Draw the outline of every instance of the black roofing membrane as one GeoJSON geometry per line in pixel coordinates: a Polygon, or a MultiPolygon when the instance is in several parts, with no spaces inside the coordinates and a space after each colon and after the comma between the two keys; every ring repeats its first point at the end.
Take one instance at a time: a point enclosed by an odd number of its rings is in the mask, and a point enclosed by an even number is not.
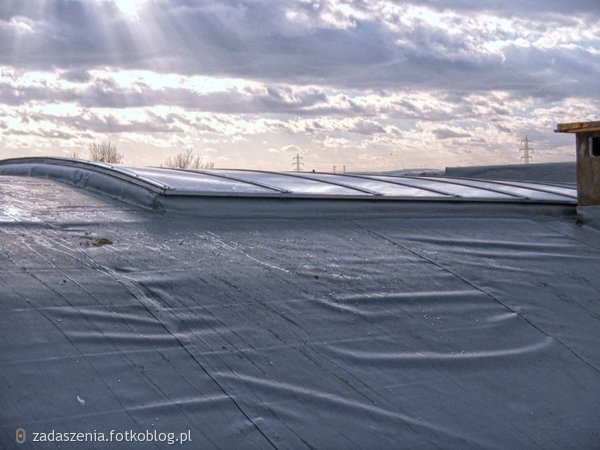
{"type": "MultiPolygon", "coordinates": [[[[46,180],[0,176],[0,448],[58,448],[58,443],[31,443],[33,433],[135,431],[190,432],[193,441],[181,448],[491,448],[598,449],[600,441],[600,234],[569,217],[489,218],[446,217],[336,220],[210,219],[146,211],[46,180]],[[23,426],[29,441],[17,447],[14,431],[23,426]],[[95,247],[103,238],[113,243],[95,247]]],[[[166,444],[114,443],[60,444],[60,448],[171,448],[166,444]]]]}

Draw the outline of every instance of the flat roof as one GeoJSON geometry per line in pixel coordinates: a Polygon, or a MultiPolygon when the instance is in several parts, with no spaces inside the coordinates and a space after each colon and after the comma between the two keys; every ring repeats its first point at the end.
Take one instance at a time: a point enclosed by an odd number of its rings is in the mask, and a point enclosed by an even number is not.
{"type": "MultiPolygon", "coordinates": [[[[0,175],[0,448],[14,448],[15,429],[23,426],[31,440],[34,432],[126,432],[191,433],[192,442],[181,448],[597,448],[600,417],[600,276],[600,234],[568,216],[506,215],[519,204],[508,204],[500,217],[475,217],[461,212],[454,200],[444,203],[453,209],[453,215],[440,215],[438,202],[419,209],[413,217],[401,213],[412,203],[401,201],[394,217],[373,216],[294,219],[192,217],[136,207],[110,197],[48,179],[0,175]]],[[[90,173],[77,167],[80,187],[94,180],[90,173]]],[[[123,449],[123,442],[82,445],[110,449],[123,449]]],[[[252,203],[257,199],[245,196],[239,202],[252,203]]]]}

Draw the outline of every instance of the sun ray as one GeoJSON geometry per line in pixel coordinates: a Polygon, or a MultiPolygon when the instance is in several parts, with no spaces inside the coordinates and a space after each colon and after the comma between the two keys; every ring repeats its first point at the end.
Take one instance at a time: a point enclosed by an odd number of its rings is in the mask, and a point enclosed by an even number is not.
{"type": "Polygon", "coordinates": [[[114,0],[115,4],[119,10],[130,18],[134,18],[135,19],[139,18],[138,14],[146,1],[147,0],[114,0]]]}

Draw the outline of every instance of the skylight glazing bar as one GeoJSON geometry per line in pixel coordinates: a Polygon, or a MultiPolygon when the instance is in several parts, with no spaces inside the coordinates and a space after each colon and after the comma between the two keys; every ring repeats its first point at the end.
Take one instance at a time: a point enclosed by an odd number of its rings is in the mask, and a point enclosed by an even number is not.
{"type": "Polygon", "coordinates": [[[276,187],[262,182],[257,182],[240,177],[235,177],[211,171],[192,169],[173,169],[186,172],[199,173],[204,175],[217,177],[234,181],[236,181],[272,190],[276,192],[287,194],[293,193],[292,192],[283,188],[276,187]]]}
{"type": "Polygon", "coordinates": [[[439,177],[424,177],[404,176],[407,178],[426,179],[431,180],[437,182],[450,184],[459,185],[496,193],[501,194],[507,195],[515,198],[524,199],[530,199],[531,197],[524,195],[517,194],[512,192],[508,192],[488,187],[478,185],[475,183],[482,182],[487,183],[487,180],[466,180],[458,179],[459,181],[454,176],[450,179],[439,177]],[[460,182],[461,181],[474,181],[474,183],[460,182]]]}
{"type": "MultiPolygon", "coordinates": [[[[577,199],[577,194],[571,195],[572,194],[560,193],[552,190],[546,189],[541,188],[537,183],[528,183],[525,185],[519,182],[503,181],[494,180],[490,180],[475,178],[451,177],[446,177],[448,178],[462,180],[469,180],[489,183],[508,186],[515,188],[520,188],[527,189],[531,190],[564,197],[571,199],[577,199]]],[[[564,187],[561,189],[570,189],[565,187],[564,187]]]]}
{"type": "Polygon", "coordinates": [[[301,178],[323,183],[337,186],[349,189],[358,191],[364,193],[375,196],[383,196],[384,194],[380,192],[375,191],[368,189],[342,183],[311,177],[310,174],[304,175],[300,175],[296,173],[284,172],[280,174],[297,178],[301,178]]]}
{"type": "Polygon", "coordinates": [[[404,183],[400,181],[393,181],[386,179],[376,178],[372,176],[352,174],[343,174],[339,176],[358,178],[392,184],[412,188],[434,193],[440,195],[458,198],[462,197],[459,195],[446,192],[432,188],[429,188],[420,186],[416,186],[409,183],[404,183]]]}
{"type": "MultiPolygon", "coordinates": [[[[306,173],[302,175],[296,173],[286,172],[278,172],[263,170],[251,170],[252,172],[270,174],[280,176],[284,176],[292,178],[296,178],[305,179],[313,182],[318,183],[329,185],[336,186],[360,192],[364,194],[375,196],[383,196],[382,193],[354,186],[341,183],[314,178],[311,177],[306,173]]],[[[229,171],[245,172],[241,169],[225,169],[229,171]]]]}

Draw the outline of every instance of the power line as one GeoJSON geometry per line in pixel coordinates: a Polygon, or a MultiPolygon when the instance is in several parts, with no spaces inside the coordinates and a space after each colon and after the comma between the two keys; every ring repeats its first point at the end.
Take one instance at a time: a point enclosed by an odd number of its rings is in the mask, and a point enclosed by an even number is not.
{"type": "Polygon", "coordinates": [[[304,164],[302,161],[303,158],[297,152],[296,156],[293,157],[293,161],[292,166],[295,167],[295,171],[298,172],[302,171],[301,170],[301,168],[304,164]]]}
{"type": "Polygon", "coordinates": [[[519,150],[524,153],[521,157],[525,164],[529,164],[530,162],[533,158],[532,153],[535,151],[528,145],[532,142],[528,138],[528,136],[523,140],[520,141],[525,145],[519,150]]]}

